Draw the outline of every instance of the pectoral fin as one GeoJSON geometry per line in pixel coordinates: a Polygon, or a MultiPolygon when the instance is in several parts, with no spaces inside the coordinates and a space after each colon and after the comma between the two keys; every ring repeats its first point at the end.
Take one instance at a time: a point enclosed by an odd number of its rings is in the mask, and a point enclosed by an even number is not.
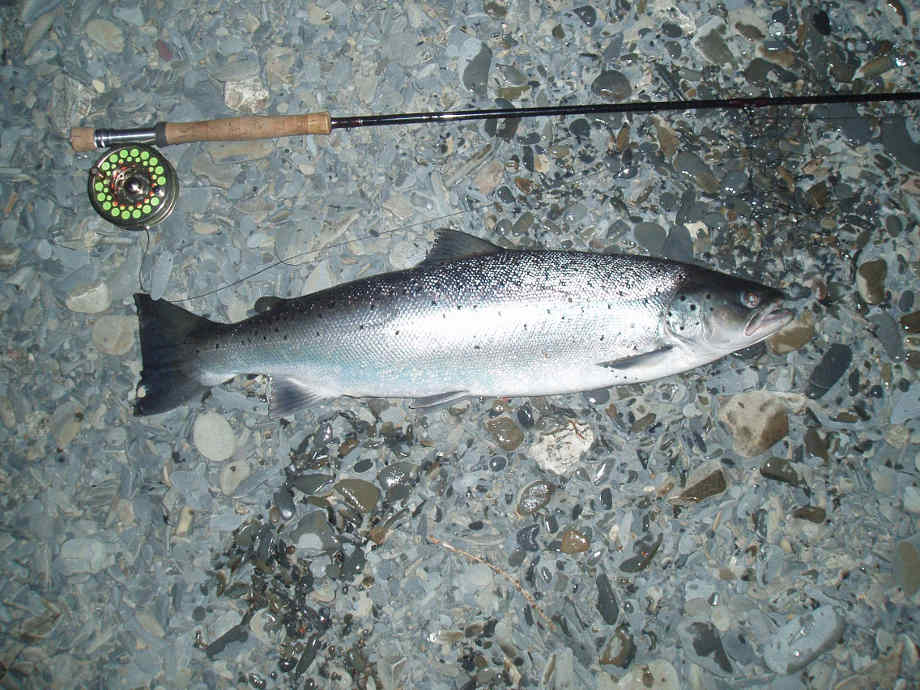
{"type": "Polygon", "coordinates": [[[291,377],[273,376],[271,380],[271,392],[269,402],[269,411],[272,416],[286,416],[300,409],[317,403],[325,397],[317,394],[304,382],[291,377]]]}
{"type": "Polygon", "coordinates": [[[623,371],[638,367],[651,367],[664,363],[669,352],[674,348],[671,344],[654,350],[614,360],[599,363],[598,365],[608,369],[623,371]]]}

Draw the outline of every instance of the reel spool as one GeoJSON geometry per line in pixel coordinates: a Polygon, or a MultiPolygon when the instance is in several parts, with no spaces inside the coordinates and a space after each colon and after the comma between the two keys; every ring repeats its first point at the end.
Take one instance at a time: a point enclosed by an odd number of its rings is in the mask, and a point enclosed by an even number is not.
{"type": "Polygon", "coordinates": [[[89,170],[88,193],[93,207],[100,216],[119,227],[130,230],[147,230],[166,219],[175,208],[179,189],[175,170],[162,154],[152,147],[140,144],[130,144],[108,150],[89,170]]]}

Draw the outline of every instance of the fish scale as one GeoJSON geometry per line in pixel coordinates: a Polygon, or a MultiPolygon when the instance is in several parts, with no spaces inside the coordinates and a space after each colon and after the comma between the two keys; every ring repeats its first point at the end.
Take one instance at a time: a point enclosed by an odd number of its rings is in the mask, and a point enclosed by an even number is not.
{"type": "Polygon", "coordinates": [[[271,410],[285,415],[304,405],[340,396],[413,398],[422,407],[469,396],[520,396],[556,394],[648,380],[690,369],[768,336],[792,316],[777,310],[778,290],[687,264],[649,257],[550,250],[505,250],[462,233],[442,232],[427,260],[410,269],[368,277],[298,298],[279,300],[268,310],[236,324],[216,324],[161,301],[138,295],[144,365],[136,410],[140,414],[156,413],[183,403],[197,391],[247,372],[272,376],[271,410]],[[757,312],[768,308],[774,316],[752,336],[739,336],[727,344],[711,342],[711,313],[742,332],[757,312]],[[740,302],[744,294],[764,296],[753,309],[740,302]],[[161,383],[166,375],[174,380],[169,388],[161,383]],[[165,372],[158,361],[174,362],[165,372]],[[164,329],[163,322],[182,321],[164,329]],[[687,329],[700,331],[695,340],[687,329]]]}

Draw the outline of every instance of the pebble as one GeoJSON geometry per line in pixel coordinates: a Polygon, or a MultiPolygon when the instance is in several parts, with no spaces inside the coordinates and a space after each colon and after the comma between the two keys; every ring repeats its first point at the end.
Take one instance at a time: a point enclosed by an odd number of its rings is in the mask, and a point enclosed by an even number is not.
{"type": "Polygon", "coordinates": [[[563,532],[561,542],[561,550],[563,553],[570,554],[580,553],[588,550],[590,546],[590,540],[577,530],[570,529],[563,532]]]}
{"type": "Polygon", "coordinates": [[[92,335],[92,340],[94,344],[102,353],[113,355],[123,355],[132,349],[135,341],[135,334],[137,327],[137,321],[136,317],[109,315],[100,317],[93,326],[92,335]]]}
{"type": "Polygon", "coordinates": [[[710,622],[693,621],[680,626],[679,631],[681,637],[684,641],[683,648],[692,654],[696,663],[716,674],[730,674],[734,670],[731,662],[723,647],[719,630],[710,622]]]}
{"type": "Polygon", "coordinates": [[[779,331],[767,339],[768,346],[776,354],[785,354],[800,349],[815,337],[815,327],[814,316],[810,310],[805,309],[798,314],[796,318],[779,331]]]}
{"type": "Polygon", "coordinates": [[[176,529],[176,536],[186,536],[190,530],[194,515],[194,510],[188,506],[184,506],[180,511],[176,529]]]}
{"type": "Polygon", "coordinates": [[[885,281],[887,274],[887,265],[884,260],[878,259],[861,264],[856,273],[856,284],[858,292],[865,302],[872,305],[878,304],[885,298],[885,281]]]}
{"type": "Polygon", "coordinates": [[[838,642],[843,632],[843,621],[834,608],[828,605],[823,605],[818,608],[795,617],[776,631],[766,643],[763,650],[764,661],[771,670],[780,675],[788,675],[803,668],[838,642]]]}
{"type": "Polygon", "coordinates": [[[679,690],[681,686],[677,672],[671,663],[663,659],[658,659],[632,668],[619,680],[615,686],[617,690],[679,690]]]}
{"type": "Polygon", "coordinates": [[[378,502],[380,497],[380,491],[378,487],[364,480],[360,479],[351,478],[341,480],[335,484],[334,488],[350,505],[357,508],[365,513],[372,513],[378,502]]]}
{"type": "Polygon", "coordinates": [[[534,459],[539,467],[545,471],[549,471],[561,476],[566,476],[578,466],[582,455],[589,449],[594,442],[595,436],[594,432],[588,424],[573,423],[563,427],[555,432],[545,434],[531,447],[529,455],[534,459]]]}
{"type": "Polygon", "coordinates": [[[234,495],[241,482],[249,477],[251,471],[249,463],[244,460],[238,460],[227,464],[222,469],[220,475],[219,482],[221,490],[224,495],[230,496],[234,495]]]}
{"type": "Polygon", "coordinates": [[[519,495],[517,503],[517,513],[522,516],[531,515],[540,510],[548,504],[555,490],[555,485],[548,481],[544,480],[538,480],[524,487],[519,495]]]}
{"type": "Polygon", "coordinates": [[[486,422],[486,427],[499,447],[506,451],[511,451],[517,448],[523,441],[523,432],[514,422],[509,416],[502,416],[497,418],[491,419],[486,422]]]}
{"type": "Polygon", "coordinates": [[[916,311],[911,313],[903,315],[899,320],[902,328],[908,334],[915,334],[920,333],[920,311],[916,311]]]}
{"type": "Polygon", "coordinates": [[[114,564],[114,556],[108,553],[105,544],[97,539],[89,537],[77,537],[64,542],[61,546],[60,554],[61,566],[67,574],[96,573],[114,564]]]}
{"type": "Polygon", "coordinates": [[[72,312],[93,314],[105,311],[111,306],[111,296],[109,288],[105,282],[100,282],[80,287],[71,292],[66,299],[66,305],[72,312]]]}
{"type": "Polygon", "coordinates": [[[719,494],[726,490],[727,484],[721,468],[713,469],[705,469],[701,472],[695,471],[688,482],[688,486],[678,496],[677,503],[694,503],[719,494]]]}
{"type": "Polygon", "coordinates": [[[228,421],[221,414],[214,412],[207,412],[198,416],[193,427],[193,443],[200,453],[210,460],[215,461],[224,461],[231,457],[236,449],[236,437],[228,421]]]}
{"type": "Polygon", "coordinates": [[[103,19],[94,19],[87,23],[85,29],[87,36],[108,52],[119,53],[124,49],[124,38],[123,33],[119,27],[110,21],[103,19]]]}
{"type": "Polygon", "coordinates": [[[21,251],[19,248],[14,246],[4,244],[0,246],[0,270],[8,270],[13,268],[18,263],[21,251]]]}
{"type": "Polygon", "coordinates": [[[735,451],[745,457],[753,457],[764,452],[787,435],[789,429],[787,409],[779,397],[765,391],[752,391],[733,396],[720,409],[719,420],[727,426],[733,437],[735,451]]]}
{"type": "Polygon", "coordinates": [[[591,86],[592,91],[597,95],[605,100],[612,102],[625,101],[630,98],[632,90],[631,84],[628,78],[621,72],[614,70],[605,70],[594,81],[591,86]]]}
{"type": "Polygon", "coordinates": [[[619,615],[619,605],[610,581],[606,574],[602,573],[596,577],[596,582],[598,594],[596,604],[597,609],[606,624],[610,625],[614,625],[619,615]]]}
{"type": "Polygon", "coordinates": [[[66,449],[80,431],[84,415],[82,408],[75,402],[67,402],[57,408],[51,420],[51,432],[55,440],[58,449],[66,449]]]}
{"type": "Polygon", "coordinates": [[[811,374],[806,391],[807,396],[814,399],[819,399],[825,395],[843,375],[849,367],[852,361],[852,349],[846,345],[834,343],[825,353],[820,361],[811,374]]]}
{"type": "Polygon", "coordinates": [[[914,486],[906,486],[904,492],[903,503],[905,511],[915,514],[920,514],[920,489],[914,486]]]}
{"type": "Polygon", "coordinates": [[[255,114],[263,113],[268,105],[270,97],[269,92],[263,84],[259,76],[254,76],[247,79],[236,81],[226,81],[224,87],[224,103],[231,110],[242,113],[255,114]]]}
{"type": "Polygon", "coordinates": [[[627,627],[622,624],[609,639],[602,651],[598,662],[603,665],[614,665],[625,669],[631,664],[635,656],[636,648],[633,638],[627,627]]]}

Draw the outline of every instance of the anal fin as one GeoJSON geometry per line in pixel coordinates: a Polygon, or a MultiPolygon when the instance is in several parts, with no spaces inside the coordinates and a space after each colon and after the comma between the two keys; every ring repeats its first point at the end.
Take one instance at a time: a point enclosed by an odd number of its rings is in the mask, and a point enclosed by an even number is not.
{"type": "Polygon", "coordinates": [[[269,413],[273,416],[285,416],[293,413],[300,409],[317,403],[325,397],[316,393],[304,382],[292,377],[274,376],[271,379],[271,389],[269,401],[269,413]]]}
{"type": "Polygon", "coordinates": [[[599,366],[609,369],[623,371],[642,366],[654,366],[660,363],[663,363],[668,353],[673,349],[673,345],[667,345],[654,350],[610,361],[598,363],[599,366]]]}
{"type": "Polygon", "coordinates": [[[469,392],[465,391],[451,391],[449,392],[416,398],[411,402],[411,408],[429,410],[448,405],[469,396],[469,392]]]}

